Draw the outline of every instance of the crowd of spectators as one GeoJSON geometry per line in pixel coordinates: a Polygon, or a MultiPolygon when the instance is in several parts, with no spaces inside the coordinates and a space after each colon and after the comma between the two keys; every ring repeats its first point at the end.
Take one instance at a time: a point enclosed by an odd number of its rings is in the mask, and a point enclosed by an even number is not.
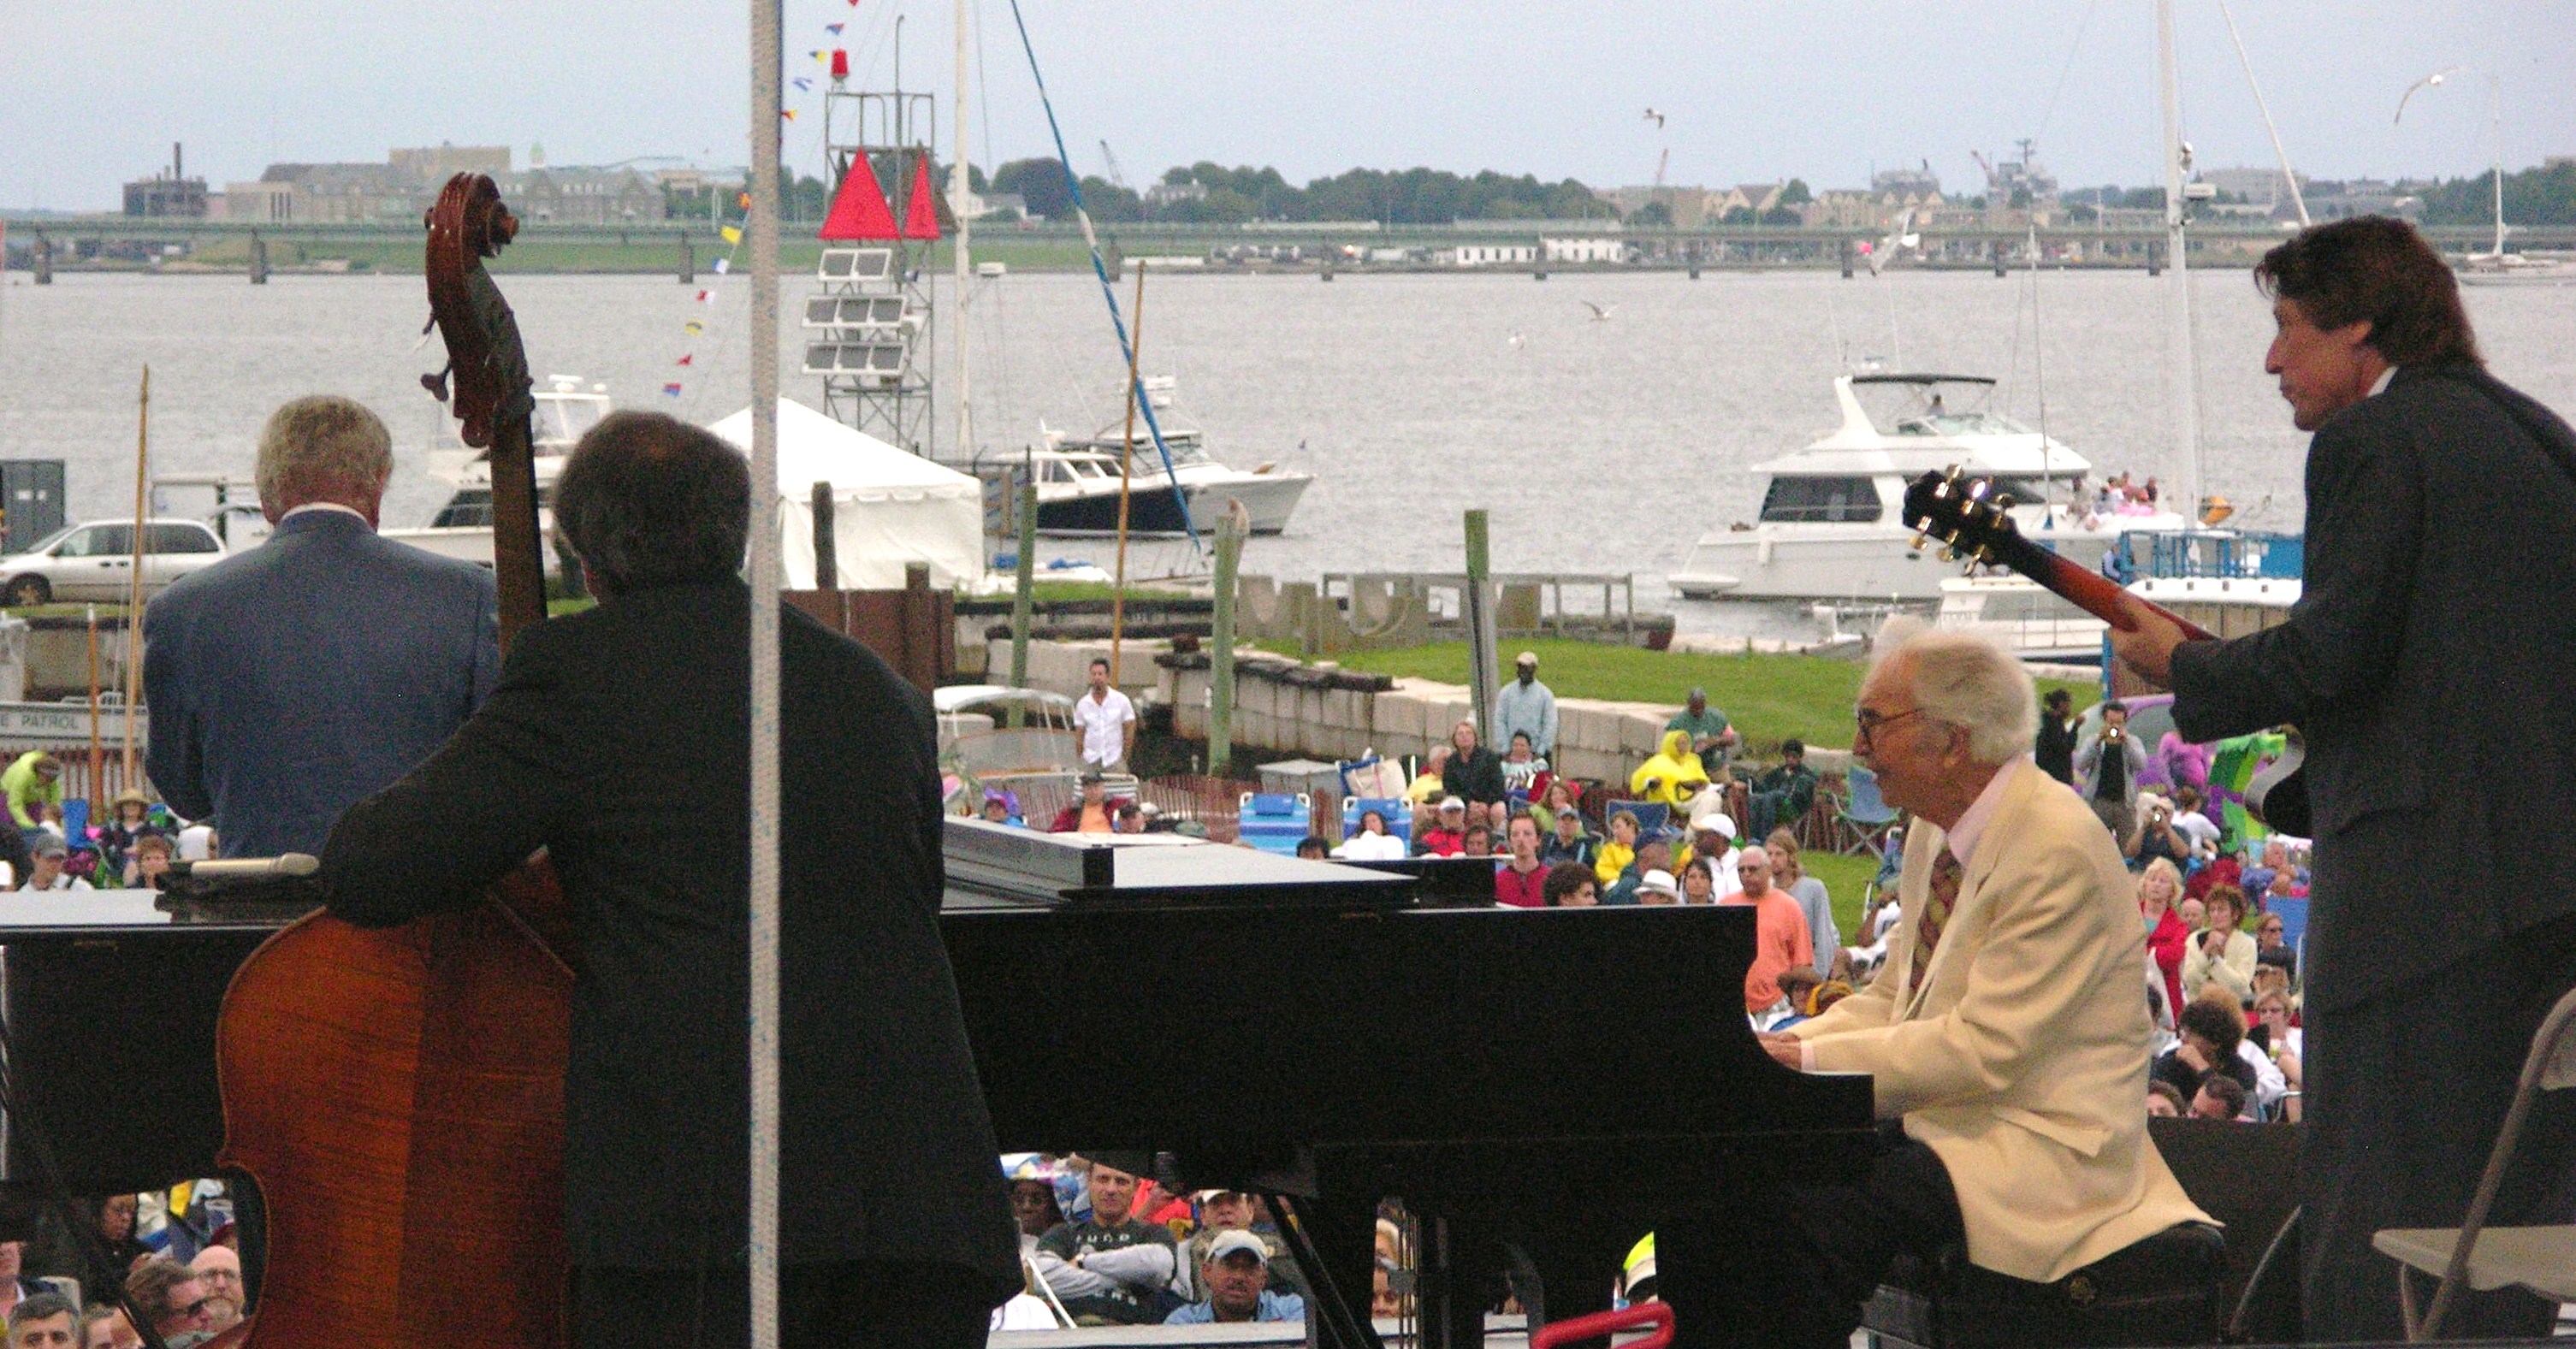
{"type": "Polygon", "coordinates": [[[83,823],[66,816],[63,788],[64,767],[59,757],[43,751],[26,751],[0,770],[0,798],[5,798],[12,828],[0,831],[0,867],[6,867],[7,888],[22,891],[157,888],[175,859],[200,860],[217,855],[219,844],[211,828],[181,819],[141,789],[129,787],[114,795],[101,817],[83,823]]]}
{"type": "Polygon", "coordinates": [[[1080,1325],[1184,1324],[1303,1321],[1308,1286],[1260,1201],[1249,1194],[1217,1190],[1175,1195],[1153,1178],[1149,1154],[1104,1152],[1090,1157],[1004,1157],[1031,1297],[1047,1304],[1047,1312],[1080,1325]]]}
{"type": "Polygon", "coordinates": [[[55,1219],[19,1216],[16,1239],[0,1241],[0,1312],[7,1349],[136,1349],[145,1342],[137,1320],[173,1349],[193,1349],[243,1321],[251,1309],[228,1210],[204,1200],[214,1186],[187,1186],[164,1194],[108,1196],[85,1205],[77,1230],[55,1219]]]}
{"type": "Polygon", "coordinates": [[[2185,744],[2169,731],[2151,749],[2130,727],[2131,709],[2116,699],[2102,704],[2089,725],[2079,727],[2069,699],[2059,690],[2046,698],[2035,752],[2039,765],[2084,795],[2134,872],[2147,953],[2144,980],[2161,1039],[2151,1064],[2150,1113],[2254,1121],[2300,1119],[2302,1082],[2299,961],[2288,912],[2305,901],[2307,881],[2304,843],[2252,829],[2232,834],[2209,801],[2207,748],[2185,744]]]}

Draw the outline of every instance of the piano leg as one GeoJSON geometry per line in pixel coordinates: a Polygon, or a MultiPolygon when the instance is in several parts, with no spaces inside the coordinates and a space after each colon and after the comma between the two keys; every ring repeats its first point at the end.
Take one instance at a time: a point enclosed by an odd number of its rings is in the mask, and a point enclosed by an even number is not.
{"type": "Polygon", "coordinates": [[[1422,1349],[1482,1349],[1486,1303],[1484,1293],[1491,1264],[1486,1246],[1476,1228],[1435,1212],[1420,1214],[1420,1249],[1418,1255],[1417,1298],[1422,1349]]]}
{"type": "Polygon", "coordinates": [[[1533,1330],[1551,1322],[1562,1321],[1609,1309],[1611,1289],[1603,1263],[1605,1247],[1599,1243],[1583,1243],[1579,1249],[1546,1234],[1529,1234],[1521,1244],[1521,1256],[1514,1261],[1514,1284],[1533,1330]]]}
{"type": "Polygon", "coordinates": [[[1329,1200],[1304,1199],[1273,1192],[1265,1197],[1279,1220],[1280,1231],[1299,1267],[1307,1272],[1314,1297],[1308,1313],[1315,1321],[1315,1342],[1327,1349],[1385,1349],[1367,1313],[1374,1265],[1375,1207],[1344,1208],[1329,1200]],[[1354,1304],[1345,1293],[1357,1289],[1361,1300],[1354,1304]]]}

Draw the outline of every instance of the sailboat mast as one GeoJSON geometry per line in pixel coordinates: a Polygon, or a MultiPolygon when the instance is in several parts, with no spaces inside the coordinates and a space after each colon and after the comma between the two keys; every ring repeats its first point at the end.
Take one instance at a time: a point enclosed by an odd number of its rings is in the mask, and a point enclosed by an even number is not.
{"type": "Polygon", "coordinates": [[[2156,8],[2168,272],[2169,276],[2167,362],[2175,496],[2186,519],[2196,522],[2200,515],[2200,458],[2196,414],[2196,355],[2192,338],[2191,295],[2187,263],[2186,206],[2183,194],[2188,152],[2182,137],[2172,0],[2158,0],[2156,8]]]}
{"type": "Polygon", "coordinates": [[[969,131],[967,109],[971,52],[968,0],[955,0],[955,44],[954,150],[950,174],[950,201],[955,230],[952,253],[957,358],[953,423],[956,433],[957,463],[966,464],[974,459],[974,443],[970,417],[969,376],[968,284],[971,274],[969,209],[970,187],[969,131]]]}
{"type": "Polygon", "coordinates": [[[2493,251],[2500,266],[2503,261],[2506,231],[2503,213],[2500,90],[2500,75],[2490,72],[2490,86],[2493,200],[2494,214],[2494,230],[2493,251]]]}

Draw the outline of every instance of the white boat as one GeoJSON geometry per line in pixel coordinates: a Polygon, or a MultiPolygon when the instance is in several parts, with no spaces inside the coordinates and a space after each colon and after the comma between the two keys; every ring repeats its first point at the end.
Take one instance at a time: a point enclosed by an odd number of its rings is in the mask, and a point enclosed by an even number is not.
{"type": "MultiPolygon", "coordinates": [[[[2303,550],[2293,536],[2211,529],[2175,534],[2128,534],[2117,546],[2116,568],[2122,576],[2144,569],[2159,570],[2127,585],[2129,591],[2224,639],[2270,628],[2285,620],[2302,593],[2303,550]]],[[[1972,633],[2000,643],[2024,660],[2087,664],[2101,662],[2106,624],[2030,579],[1998,571],[1944,580],[1933,626],[1941,630],[1972,633]]]]}
{"type": "Polygon", "coordinates": [[[2099,663],[2105,623],[2033,581],[2011,574],[1952,576],[1940,582],[1940,602],[1932,626],[1944,631],[1969,633],[1994,641],[2024,660],[2063,663],[2099,663]]]}
{"type": "MultiPolygon", "coordinates": [[[[1252,534],[1281,534],[1313,475],[1280,469],[1271,461],[1246,472],[1219,462],[1208,455],[1202,432],[1174,407],[1172,376],[1144,379],[1172,462],[1168,476],[1141,417],[1138,421],[1128,484],[1128,531],[1131,536],[1176,537],[1184,532],[1181,501],[1185,500],[1189,525],[1203,534],[1212,530],[1231,499],[1241,501],[1249,514],[1252,534]]],[[[1030,471],[1037,482],[1039,531],[1050,535],[1111,536],[1118,531],[1121,461],[1127,444],[1124,421],[1083,440],[1046,430],[1042,443],[1009,460],[979,464],[979,477],[996,468],[1030,471]]]]}
{"type": "MultiPolygon", "coordinates": [[[[383,529],[382,535],[436,553],[488,567],[493,564],[491,483],[488,451],[463,445],[460,439],[454,447],[428,451],[426,473],[453,491],[428,526],[383,529]]],[[[579,438],[614,410],[605,385],[566,375],[549,375],[546,387],[533,390],[532,444],[541,539],[551,538],[552,522],[550,504],[554,484],[579,438]]]]}
{"type": "Polygon", "coordinates": [[[1943,580],[1959,573],[1935,548],[1919,547],[1900,509],[1906,484],[1923,472],[1958,467],[1968,475],[1991,478],[2016,501],[2010,512],[2023,535],[2092,568],[2124,529],[2182,529],[2179,514],[2099,514],[2089,505],[2090,462],[2060,443],[1983,406],[1996,381],[1982,376],[1883,373],[1838,375],[1833,384],[1842,424],[1795,454],[1751,466],[1764,485],[1759,521],[1702,535],[1669,583],[1688,598],[1938,601],[1943,580]],[[1862,401],[1865,394],[1889,407],[1877,418],[1862,401]]]}

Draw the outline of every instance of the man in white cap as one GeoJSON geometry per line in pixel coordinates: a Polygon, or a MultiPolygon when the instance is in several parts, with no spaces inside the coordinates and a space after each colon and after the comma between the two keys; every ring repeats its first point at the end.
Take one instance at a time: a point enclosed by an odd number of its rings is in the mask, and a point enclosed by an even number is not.
{"type": "Polygon", "coordinates": [[[1681,862],[1686,865],[1690,857],[1706,856],[1710,859],[1715,893],[1724,895],[1739,889],[1738,866],[1739,851],[1735,845],[1737,825],[1723,810],[1720,794],[1706,791],[1693,801],[1691,809],[1691,849],[1681,862]]]}
{"type": "Polygon", "coordinates": [[[1421,831],[1419,838],[1419,854],[1427,856],[1458,856],[1465,851],[1465,832],[1467,821],[1467,804],[1462,798],[1451,794],[1440,801],[1435,824],[1421,831]]]}
{"type": "Polygon", "coordinates": [[[1659,868],[1644,872],[1634,888],[1634,901],[1641,905],[1677,905],[1680,901],[1678,886],[1672,874],[1659,868]]]}
{"type": "Polygon", "coordinates": [[[1198,1275],[1206,1298],[1174,1309],[1165,1319],[1166,1324],[1191,1324],[1304,1321],[1304,1301],[1296,1295],[1268,1290],[1267,1286],[1270,1251],[1261,1237],[1247,1230],[1233,1229],[1220,1232],[1209,1246],[1198,1275]]]}
{"type": "Polygon", "coordinates": [[[1560,722],[1553,690],[1536,679],[1538,658],[1535,652],[1524,650],[1518,654],[1515,665],[1517,678],[1495,695],[1493,739],[1508,748],[1515,733],[1527,734],[1534,756],[1552,760],[1560,722]]]}

